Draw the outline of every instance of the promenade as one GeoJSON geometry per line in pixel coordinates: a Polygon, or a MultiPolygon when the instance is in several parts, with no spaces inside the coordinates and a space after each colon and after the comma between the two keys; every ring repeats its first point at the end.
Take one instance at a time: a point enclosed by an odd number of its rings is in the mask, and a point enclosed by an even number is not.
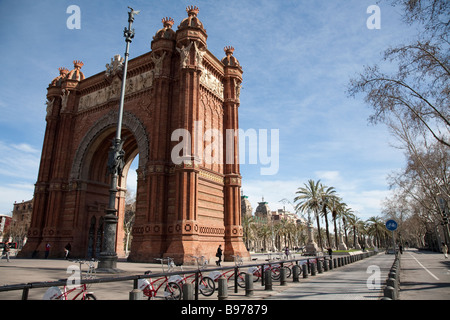
{"type": "MultiPolygon", "coordinates": [[[[254,295],[245,297],[245,290],[240,287],[237,294],[231,286],[228,291],[228,300],[369,300],[378,300],[382,298],[385,281],[390,268],[394,260],[394,256],[382,253],[321,273],[305,278],[300,275],[299,283],[294,283],[291,277],[287,279],[286,285],[281,286],[279,281],[273,281],[273,290],[265,290],[260,281],[254,283],[254,295]]],[[[416,299],[427,300],[450,299],[450,263],[442,254],[412,250],[406,250],[402,256],[402,263],[400,300],[416,299]]],[[[68,278],[67,268],[75,263],[67,260],[19,259],[12,258],[9,263],[4,259],[0,260],[0,285],[8,285],[32,282],[49,281],[55,281],[68,278]]],[[[115,282],[93,284],[89,290],[94,292],[98,300],[128,300],[130,292],[133,288],[133,281],[115,282]]],[[[148,270],[156,273],[161,272],[161,266],[157,264],[122,262],[118,261],[118,268],[124,272],[114,275],[97,274],[97,278],[130,276],[143,273],[148,270]]],[[[0,292],[0,300],[20,300],[22,295],[21,289],[16,291],[0,292]]],[[[41,300],[47,288],[38,288],[29,290],[28,300],[41,300]]],[[[199,296],[199,300],[217,300],[217,293],[209,297],[199,296]]],[[[233,266],[234,262],[226,262],[223,266],[233,266]]],[[[260,256],[258,262],[262,263],[264,258],[260,256]]],[[[193,269],[187,265],[186,269],[193,269]]],[[[82,270],[87,270],[85,265],[82,270]]],[[[245,266],[242,271],[246,272],[245,266]]]]}

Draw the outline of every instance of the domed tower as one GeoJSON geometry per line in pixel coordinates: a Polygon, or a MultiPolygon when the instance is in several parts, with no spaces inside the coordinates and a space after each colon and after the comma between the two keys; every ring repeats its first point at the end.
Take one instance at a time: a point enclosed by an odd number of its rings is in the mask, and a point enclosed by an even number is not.
{"type": "Polygon", "coordinates": [[[272,215],[269,207],[268,202],[265,202],[263,197],[261,202],[258,202],[258,206],[255,211],[255,216],[256,216],[262,219],[267,219],[265,220],[270,221],[272,215]]]}
{"type": "Polygon", "coordinates": [[[35,186],[33,214],[31,224],[29,229],[27,246],[21,255],[36,251],[45,252],[45,243],[52,243],[52,250],[61,253],[68,240],[61,238],[59,228],[62,217],[61,213],[65,210],[64,202],[69,183],[66,178],[68,165],[72,160],[67,152],[71,147],[74,133],[72,120],[74,116],[73,110],[77,96],[78,83],[85,78],[80,69],[83,65],[82,61],[74,60],[74,70],[69,72],[67,68],[59,68],[59,75],[51,81],[47,89],[47,103],[46,128],[38,176],[35,186]]]}
{"type": "Polygon", "coordinates": [[[175,38],[175,32],[172,28],[174,21],[171,17],[166,17],[161,20],[163,24],[163,28],[157,31],[157,32],[153,38],[153,40],[164,39],[174,40],[175,38]]]}
{"type": "Polygon", "coordinates": [[[242,193],[241,198],[241,212],[242,218],[247,217],[251,217],[252,215],[252,206],[249,200],[248,201],[248,196],[247,196],[242,193]]]}
{"type": "Polygon", "coordinates": [[[50,84],[50,86],[56,86],[60,87],[62,82],[66,77],[69,72],[69,70],[68,69],[64,67],[60,67],[58,70],[60,71],[60,75],[55,78],[54,78],[50,84]]]}
{"type": "Polygon", "coordinates": [[[74,69],[69,72],[67,76],[68,81],[69,80],[73,80],[80,81],[86,79],[82,71],[81,73],[81,67],[84,65],[82,61],[76,60],[73,61],[74,67],[74,69]]]}

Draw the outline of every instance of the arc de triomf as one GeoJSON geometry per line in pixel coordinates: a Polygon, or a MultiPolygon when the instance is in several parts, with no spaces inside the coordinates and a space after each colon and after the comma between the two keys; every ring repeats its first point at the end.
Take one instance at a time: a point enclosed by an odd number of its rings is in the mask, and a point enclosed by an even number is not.
{"type": "MultiPolygon", "coordinates": [[[[211,141],[204,139],[206,132],[216,131],[226,136],[226,132],[238,129],[239,96],[243,70],[233,53],[233,47],[225,47],[225,57],[220,61],[207,48],[207,33],[197,15],[199,11],[197,7],[187,7],[188,17],[181,21],[176,32],[172,28],[174,21],[170,18],[162,18],[163,28],[156,32],[151,43],[151,51],[128,61],[122,135],[124,139],[125,163],[123,174],[118,183],[117,204],[119,221],[117,225],[116,250],[119,257],[125,257],[123,223],[125,207],[126,176],[133,160],[139,153],[137,176],[136,209],[131,250],[128,257],[130,261],[151,262],[160,257],[173,257],[178,262],[190,263],[190,255],[202,255],[214,260],[218,245],[222,244],[225,260],[232,260],[231,255],[249,256],[242,240],[240,190],[241,184],[237,135],[227,136],[221,145],[220,161],[206,161],[204,157],[199,157],[195,150],[209,150],[213,158],[217,159],[217,148],[210,148],[211,141]],[[191,134],[190,152],[182,154],[184,161],[177,163],[173,161],[173,151],[180,143],[181,139],[172,141],[173,133],[178,129],[184,129],[191,134]]],[[[33,214],[27,242],[20,255],[24,257],[43,257],[47,243],[51,244],[50,257],[62,257],[65,245],[70,242],[73,257],[97,257],[101,249],[103,220],[108,202],[110,177],[107,173],[108,153],[118,120],[118,110],[122,73],[123,59],[117,54],[106,66],[106,70],[87,78],[82,73],[82,61],[74,61],[74,69],[59,68],[60,74],[48,86],[46,128],[38,177],[35,187],[33,214]]]]}

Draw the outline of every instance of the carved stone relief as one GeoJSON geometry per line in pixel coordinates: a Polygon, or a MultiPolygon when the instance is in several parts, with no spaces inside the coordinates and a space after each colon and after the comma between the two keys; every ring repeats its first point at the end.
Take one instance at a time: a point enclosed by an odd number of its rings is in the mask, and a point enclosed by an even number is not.
{"type": "MultiPolygon", "coordinates": [[[[80,99],[79,104],[78,111],[83,111],[95,106],[105,103],[110,100],[120,98],[121,82],[120,78],[115,77],[112,82],[110,86],[101,89],[83,96],[80,99]]],[[[155,71],[154,69],[151,70],[133,77],[127,78],[126,83],[126,94],[131,94],[152,87],[155,71]]]]}
{"type": "Polygon", "coordinates": [[[200,83],[204,86],[215,95],[219,97],[219,98],[223,100],[223,85],[222,83],[212,72],[205,68],[203,68],[203,71],[200,77],[200,83]]]}

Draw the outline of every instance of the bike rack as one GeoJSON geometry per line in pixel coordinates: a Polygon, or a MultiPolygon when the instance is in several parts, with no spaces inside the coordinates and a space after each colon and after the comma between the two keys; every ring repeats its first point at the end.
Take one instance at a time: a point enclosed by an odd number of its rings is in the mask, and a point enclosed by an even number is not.
{"type": "MultiPolygon", "coordinates": [[[[92,279],[81,279],[79,284],[92,284],[127,281],[133,281],[133,288],[137,290],[137,283],[139,279],[144,279],[154,277],[158,277],[178,275],[182,275],[188,273],[195,273],[195,299],[198,300],[199,270],[191,271],[184,271],[165,273],[161,273],[143,274],[119,277],[115,277],[92,279]]],[[[29,289],[39,288],[43,288],[55,286],[62,286],[67,282],[59,280],[60,281],[40,282],[34,282],[0,286],[0,292],[9,291],[22,290],[22,300],[28,300],[29,289]]],[[[248,265],[212,268],[207,269],[209,272],[214,271],[220,271],[233,269],[237,271],[241,268],[255,267],[260,266],[263,271],[266,264],[270,265],[274,264],[270,262],[269,263],[249,264],[248,265]]],[[[298,266],[299,261],[306,261],[308,268],[311,263],[310,260],[325,259],[330,258],[327,256],[320,256],[322,257],[304,258],[280,261],[279,263],[295,262],[298,266]]],[[[235,293],[238,293],[237,278],[235,276],[235,293]]],[[[264,286],[264,272],[262,272],[261,279],[264,286]]],[[[364,258],[376,253],[371,252],[369,255],[365,255],[364,258]]]]}

